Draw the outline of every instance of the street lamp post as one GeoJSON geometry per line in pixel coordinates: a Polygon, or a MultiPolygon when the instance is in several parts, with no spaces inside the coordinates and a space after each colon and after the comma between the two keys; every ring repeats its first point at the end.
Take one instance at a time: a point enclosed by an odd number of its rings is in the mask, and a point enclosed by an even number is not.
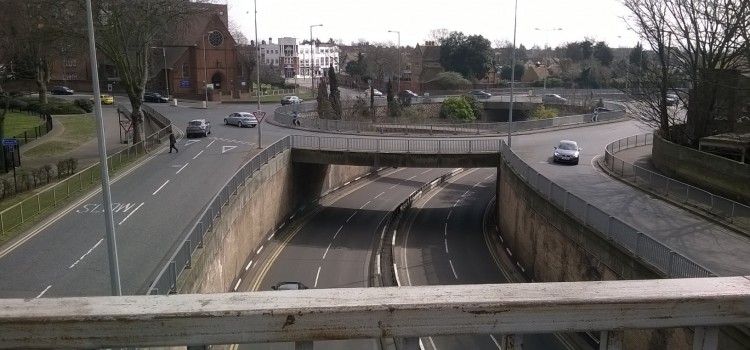
{"type": "Polygon", "coordinates": [[[169,89],[168,68],[167,69],[166,56],[165,47],[151,47],[154,49],[161,49],[163,54],[164,71],[165,77],[165,86],[167,98],[169,98],[170,94],[169,89]]]}
{"type": "Polygon", "coordinates": [[[511,137],[513,117],[514,86],[515,74],[516,43],[517,12],[517,5],[518,1],[515,0],[514,13],[513,47],[512,54],[511,71],[510,94],[509,112],[508,123],[508,140],[507,144],[509,149],[511,148],[511,144],[512,140],[511,137]]]}
{"type": "Polygon", "coordinates": [[[208,99],[208,85],[207,74],[207,70],[206,49],[207,51],[206,42],[206,37],[207,37],[209,33],[204,33],[203,38],[203,47],[204,69],[204,81],[205,99],[203,103],[203,108],[207,108],[208,104],[207,105],[208,99]]]}
{"type": "Polygon", "coordinates": [[[398,81],[397,85],[398,87],[398,91],[401,91],[401,87],[400,85],[402,72],[401,67],[401,54],[400,35],[400,31],[388,30],[389,33],[396,33],[398,37],[398,81]]]}
{"type": "MultiPolygon", "coordinates": [[[[257,97],[257,111],[260,112],[261,110],[261,101],[260,68],[260,47],[258,41],[257,11],[257,0],[254,0],[254,15],[255,35],[256,57],[256,69],[257,87],[256,91],[257,97]]],[[[258,149],[262,148],[261,135],[261,119],[258,122],[258,149]]]]}
{"type": "MultiPolygon", "coordinates": [[[[560,31],[564,29],[560,28],[555,28],[547,29],[533,28],[537,31],[543,31],[545,32],[560,31]]],[[[545,67],[546,73],[543,82],[543,90],[546,95],[547,75],[549,74],[548,67],[545,67]]],[[[545,46],[548,46],[548,44],[549,43],[545,42],[545,46]]]]}
{"type": "Polygon", "coordinates": [[[313,70],[314,68],[314,50],[313,41],[312,28],[315,27],[319,27],[324,25],[322,24],[318,24],[314,25],[310,25],[310,44],[311,50],[310,63],[311,85],[312,95],[315,96],[315,79],[313,70]]]}

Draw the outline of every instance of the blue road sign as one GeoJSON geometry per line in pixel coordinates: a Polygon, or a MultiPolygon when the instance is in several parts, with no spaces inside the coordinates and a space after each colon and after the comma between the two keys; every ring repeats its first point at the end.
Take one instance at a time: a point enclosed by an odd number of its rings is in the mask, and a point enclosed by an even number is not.
{"type": "Polygon", "coordinates": [[[13,146],[17,145],[18,141],[17,139],[13,138],[3,138],[3,145],[6,146],[13,146]]]}

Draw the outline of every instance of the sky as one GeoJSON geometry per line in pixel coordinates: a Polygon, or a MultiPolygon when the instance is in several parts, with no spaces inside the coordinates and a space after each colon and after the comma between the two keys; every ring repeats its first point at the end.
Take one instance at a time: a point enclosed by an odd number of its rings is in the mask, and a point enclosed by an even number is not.
{"type": "MultiPolygon", "coordinates": [[[[254,1],[257,1],[258,40],[267,40],[270,36],[275,43],[279,37],[295,37],[301,40],[310,38],[310,25],[324,24],[313,28],[313,36],[325,41],[329,38],[341,39],[345,45],[363,38],[371,43],[389,42],[398,43],[398,34],[387,31],[400,31],[401,46],[424,44],[431,30],[442,28],[452,31],[460,31],[467,35],[481,35],[493,42],[500,40],[513,41],[514,0],[470,0],[466,2],[451,0],[366,0],[223,0],[228,4],[230,21],[234,21],[249,40],[255,39],[254,18],[254,1]]],[[[610,47],[633,47],[638,41],[637,35],[629,30],[624,18],[630,16],[630,12],[622,5],[621,0],[518,0],[516,44],[530,48],[536,45],[542,47],[546,45],[555,46],[588,38],[607,42],[610,47]]]]}

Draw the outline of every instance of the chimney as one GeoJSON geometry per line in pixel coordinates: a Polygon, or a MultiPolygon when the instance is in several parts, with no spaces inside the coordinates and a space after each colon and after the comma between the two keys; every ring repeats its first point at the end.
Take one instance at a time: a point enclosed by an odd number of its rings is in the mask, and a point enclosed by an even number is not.
{"type": "Polygon", "coordinates": [[[270,36],[269,39],[268,43],[271,44],[272,44],[272,39],[270,36]]]}

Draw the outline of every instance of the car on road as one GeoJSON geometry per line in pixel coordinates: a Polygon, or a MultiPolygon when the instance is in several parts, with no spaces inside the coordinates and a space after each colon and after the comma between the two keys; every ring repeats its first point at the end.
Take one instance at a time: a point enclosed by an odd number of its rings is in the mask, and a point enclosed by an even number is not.
{"type": "Polygon", "coordinates": [[[205,119],[195,119],[190,121],[189,120],[186,130],[186,136],[189,138],[194,135],[205,137],[211,133],[211,127],[210,122],[205,119]]]}
{"type": "MultiPolygon", "coordinates": [[[[105,94],[101,94],[100,97],[101,104],[106,105],[113,105],[114,103],[114,97],[111,95],[105,94]]],[[[94,97],[91,97],[90,100],[93,104],[94,100],[94,97]]]]}
{"type": "Polygon", "coordinates": [[[671,94],[671,93],[666,95],[666,106],[674,106],[678,105],[679,101],[679,97],[675,94],[671,94]]]}
{"type": "Polygon", "coordinates": [[[53,86],[50,90],[50,92],[54,95],[70,95],[74,94],[74,90],[71,89],[66,86],[53,86]]]}
{"type": "Polygon", "coordinates": [[[167,103],[169,99],[166,97],[161,95],[161,94],[154,92],[145,92],[144,95],[143,100],[144,102],[163,103],[167,103]]]}
{"type": "Polygon", "coordinates": [[[259,123],[256,117],[252,113],[246,112],[236,112],[230,114],[224,118],[224,123],[227,125],[235,125],[238,127],[250,127],[252,128],[258,125],[259,123]]]}
{"type": "Polygon", "coordinates": [[[581,148],[579,148],[577,142],[569,140],[561,140],[558,145],[554,147],[553,162],[565,162],[574,164],[578,164],[579,162],[581,148]]]}
{"type": "Polygon", "coordinates": [[[284,96],[281,100],[281,105],[297,104],[301,104],[303,101],[302,99],[297,96],[284,96]]]}
{"type": "Polygon", "coordinates": [[[419,95],[415,93],[410,90],[403,90],[398,93],[398,97],[401,98],[417,98],[418,96],[419,95]]]}
{"type": "Polygon", "coordinates": [[[567,104],[568,100],[565,98],[557,94],[545,94],[542,98],[542,103],[547,104],[567,104]]]}
{"type": "Polygon", "coordinates": [[[300,290],[309,289],[307,286],[300,282],[280,282],[270,288],[273,290],[300,290]]]}
{"type": "MultiPolygon", "coordinates": [[[[382,97],[383,95],[384,94],[377,89],[372,89],[372,92],[373,96],[378,97],[382,97]]],[[[369,88],[367,91],[366,89],[366,93],[368,93],[370,92],[369,88]]]]}
{"type": "Polygon", "coordinates": [[[471,90],[469,93],[469,95],[471,95],[479,99],[488,99],[493,95],[489,93],[482,90],[471,90]]]}

